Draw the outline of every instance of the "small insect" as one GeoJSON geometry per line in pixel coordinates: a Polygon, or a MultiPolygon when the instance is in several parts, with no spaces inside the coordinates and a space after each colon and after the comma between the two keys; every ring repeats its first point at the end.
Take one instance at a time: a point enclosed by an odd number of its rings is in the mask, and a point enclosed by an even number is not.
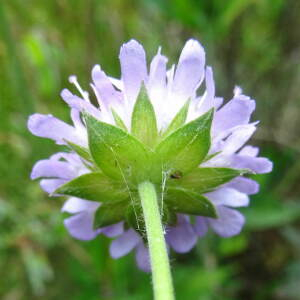
{"type": "Polygon", "coordinates": [[[173,179],[180,179],[182,176],[182,172],[180,171],[176,171],[170,175],[170,178],[173,179]]]}

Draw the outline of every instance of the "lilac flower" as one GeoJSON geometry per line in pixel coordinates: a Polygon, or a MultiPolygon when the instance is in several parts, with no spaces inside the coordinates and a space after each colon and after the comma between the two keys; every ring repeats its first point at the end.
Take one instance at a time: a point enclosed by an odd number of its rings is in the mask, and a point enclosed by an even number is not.
{"type": "MultiPolygon", "coordinates": [[[[103,122],[123,127],[130,132],[133,111],[143,83],[155,113],[158,131],[161,137],[167,131],[171,123],[185,104],[189,103],[185,123],[195,120],[213,108],[215,110],[210,132],[210,148],[205,160],[200,163],[199,168],[217,168],[248,169],[255,173],[266,173],[272,171],[272,163],[266,158],[258,157],[258,148],[251,146],[244,146],[255,131],[257,122],[250,122],[251,115],[255,108],[255,101],[244,95],[239,87],[235,87],[233,98],[223,105],[223,99],[215,96],[215,86],[211,67],[205,66],[205,53],[201,45],[195,40],[188,40],[182,51],[177,65],[167,70],[167,58],[161,54],[160,48],[152,60],[148,71],[144,49],[138,42],[132,40],[122,46],[120,52],[121,78],[117,79],[107,76],[98,64],[93,68],[91,88],[97,99],[98,105],[94,106],[89,99],[89,94],[80,87],[75,76],[71,76],[69,80],[78,90],[80,96],[75,95],[66,89],[62,91],[61,96],[71,109],[72,126],[63,122],[50,115],[33,114],[29,119],[28,128],[35,135],[51,139],[60,145],[77,145],[84,149],[88,148],[88,135],[86,125],[82,118],[83,111],[103,122]],[[205,89],[204,95],[198,95],[197,90],[204,83],[205,89]]],[[[204,236],[209,227],[223,238],[239,234],[245,222],[244,216],[235,208],[249,205],[249,195],[258,193],[259,187],[254,180],[241,176],[235,176],[232,180],[222,183],[202,194],[215,206],[217,218],[201,215],[195,217],[195,222],[191,221],[189,214],[177,212],[176,223],[166,223],[166,241],[173,250],[182,253],[190,251],[196,244],[198,237],[204,236]]],[[[99,228],[94,228],[95,213],[103,203],[75,197],[70,197],[61,210],[73,214],[63,222],[70,234],[77,239],[90,240],[102,233],[109,237],[115,237],[110,246],[110,253],[113,258],[118,258],[135,249],[138,266],[145,271],[149,270],[148,250],[140,234],[132,228],[125,230],[124,220],[99,228]]],[[[38,161],[32,169],[31,179],[41,178],[40,186],[52,196],[59,196],[55,191],[61,186],[79,176],[93,172],[94,162],[81,156],[76,150],[66,153],[60,152],[45,160],[38,161]]],[[[164,195],[164,188],[162,188],[162,199],[164,195]]]]}

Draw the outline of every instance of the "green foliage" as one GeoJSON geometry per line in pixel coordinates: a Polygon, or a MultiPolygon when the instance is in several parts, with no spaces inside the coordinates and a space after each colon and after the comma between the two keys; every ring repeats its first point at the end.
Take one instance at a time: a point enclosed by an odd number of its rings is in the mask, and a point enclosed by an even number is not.
{"type": "Polygon", "coordinates": [[[89,148],[94,161],[105,174],[110,177],[115,179],[132,183],[142,181],[147,173],[146,167],[150,165],[151,153],[137,140],[131,135],[121,129],[103,122],[99,121],[86,113],[85,118],[87,126],[89,144],[89,148]]]}
{"type": "Polygon", "coordinates": [[[117,114],[113,108],[111,108],[112,113],[116,126],[117,126],[125,131],[127,131],[127,128],[125,124],[118,114],[117,114]]]}
{"type": "Polygon", "coordinates": [[[83,147],[73,143],[69,141],[66,141],[67,145],[71,148],[69,149],[75,152],[81,157],[88,162],[92,162],[92,158],[90,154],[89,150],[83,147]]]}
{"type": "Polygon", "coordinates": [[[94,226],[96,228],[103,227],[117,223],[124,220],[124,215],[128,206],[128,203],[127,198],[126,200],[120,201],[116,201],[104,202],[97,210],[95,215],[94,226]]]}
{"type": "Polygon", "coordinates": [[[58,188],[55,193],[59,194],[72,196],[94,201],[102,202],[106,203],[116,201],[123,200],[129,197],[126,186],[118,182],[113,181],[102,173],[98,172],[94,172],[82,175],[72,180],[58,188]]]}
{"type": "Polygon", "coordinates": [[[154,109],[148,97],[148,94],[143,84],[133,110],[131,124],[131,133],[146,146],[153,147],[155,144],[158,137],[158,134],[155,114],[154,109]]]}
{"type": "Polygon", "coordinates": [[[214,206],[208,199],[201,195],[186,189],[178,188],[169,188],[166,196],[165,200],[168,206],[173,208],[175,212],[191,214],[192,215],[200,215],[215,218],[217,217],[216,212],[214,206]]]}
{"type": "Polygon", "coordinates": [[[172,172],[179,172],[184,175],[199,165],[203,160],[207,154],[210,146],[210,129],[213,116],[213,112],[211,109],[210,111],[196,119],[184,125],[168,136],[156,147],[155,152],[163,168],[168,174],[172,174],[172,172]]]}
{"type": "Polygon", "coordinates": [[[242,170],[227,168],[196,168],[185,176],[172,180],[170,180],[170,185],[178,186],[187,189],[189,189],[198,193],[204,193],[209,191],[216,187],[226,183],[238,176],[244,175],[249,172],[246,170],[242,170]]]}
{"type": "Polygon", "coordinates": [[[187,117],[190,101],[187,101],[184,105],[179,111],[171,122],[170,124],[165,131],[164,133],[163,131],[163,136],[167,136],[168,135],[179,128],[183,125],[184,125],[187,117]]]}
{"type": "MultiPolygon", "coordinates": [[[[189,179],[185,180],[185,172],[194,170],[206,156],[210,146],[210,128],[212,120],[212,110],[195,120],[182,126],[165,138],[155,147],[156,142],[159,137],[157,130],[155,113],[143,86],[133,110],[130,134],[119,128],[102,122],[87,114],[84,114],[88,135],[88,141],[92,160],[96,162],[106,175],[96,172],[80,176],[58,188],[54,193],[73,196],[85,199],[103,202],[96,214],[95,226],[107,226],[122,220],[127,221],[126,226],[131,224],[140,232],[144,231],[144,224],[139,224],[142,217],[140,206],[136,203],[134,195],[137,189],[137,183],[148,179],[157,184],[156,189],[161,190],[162,174],[167,174],[168,178],[164,178],[166,184],[161,193],[167,204],[164,208],[164,220],[165,226],[174,221],[168,217],[177,213],[186,213],[211,217],[217,217],[214,205],[199,193],[207,191],[241,174],[241,170],[221,169],[205,169],[193,175],[195,178],[189,183],[189,179]],[[184,179],[178,181],[178,187],[173,181],[169,187],[172,178],[176,178],[176,174],[184,179]],[[136,140],[134,136],[141,141],[136,140]]],[[[86,152],[78,146],[77,154],[83,153],[84,158],[88,158],[86,152]]],[[[172,123],[179,126],[177,114],[172,123]]]]}

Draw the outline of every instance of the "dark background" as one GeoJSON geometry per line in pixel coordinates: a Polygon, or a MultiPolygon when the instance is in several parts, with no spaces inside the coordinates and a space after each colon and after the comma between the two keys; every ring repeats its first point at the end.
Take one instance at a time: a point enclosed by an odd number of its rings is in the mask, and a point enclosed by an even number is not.
{"type": "Polygon", "coordinates": [[[300,95],[300,2],[296,0],[209,0],[205,1],[187,0],[164,1],[160,0],[129,1],[119,0],[62,0],[58,1],[2,0],[0,4],[0,234],[0,298],[5,300],[34,299],[115,299],[146,300],[152,297],[150,277],[136,269],[133,254],[115,261],[108,256],[109,239],[102,237],[90,242],[81,242],[71,238],[62,225],[63,215],[59,212],[64,199],[50,198],[42,191],[37,183],[28,179],[34,161],[47,157],[59,148],[53,142],[31,136],[26,129],[27,118],[32,112],[51,113],[69,122],[69,111],[59,96],[61,89],[70,86],[67,80],[69,75],[76,74],[84,88],[88,88],[91,67],[98,62],[108,74],[119,77],[118,51],[121,44],[131,38],[139,40],[147,51],[149,60],[160,44],[171,65],[176,61],[186,40],[191,37],[199,39],[206,49],[208,64],[214,67],[218,95],[230,99],[235,84],[241,85],[245,92],[257,100],[257,108],[253,120],[262,120],[252,143],[261,147],[261,153],[274,161],[274,172],[255,177],[261,184],[261,193],[252,197],[251,207],[242,210],[247,216],[247,224],[242,234],[227,240],[208,233],[193,251],[185,255],[171,255],[177,299],[225,300],[248,299],[300,300],[300,207],[299,198],[300,166],[299,159],[300,146],[299,131],[300,95]]]}

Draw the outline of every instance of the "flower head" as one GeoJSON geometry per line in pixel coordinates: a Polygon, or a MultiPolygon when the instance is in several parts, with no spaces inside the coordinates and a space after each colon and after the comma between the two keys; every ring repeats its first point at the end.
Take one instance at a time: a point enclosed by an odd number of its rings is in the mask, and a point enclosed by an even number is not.
{"type": "Polygon", "coordinates": [[[41,187],[52,196],[71,195],[61,210],[73,214],[63,222],[73,237],[84,240],[90,240],[101,234],[116,238],[111,242],[110,252],[112,257],[119,258],[135,248],[138,266],[145,271],[149,269],[148,250],[143,238],[144,225],[136,188],[140,180],[150,180],[156,185],[167,242],[172,249],[182,253],[191,250],[199,237],[203,236],[210,226],[219,236],[229,237],[239,233],[245,222],[243,215],[235,208],[249,205],[249,195],[259,192],[257,183],[244,175],[250,172],[261,173],[271,172],[272,164],[267,158],[258,157],[258,148],[245,145],[255,131],[257,122],[250,123],[251,115],[255,108],[255,101],[244,95],[239,87],[235,87],[233,98],[223,105],[223,98],[216,97],[212,68],[205,66],[205,53],[201,45],[195,40],[188,40],[182,51],[177,65],[167,69],[167,58],[161,54],[160,48],[152,60],[148,71],[144,49],[138,42],[132,40],[122,46],[120,51],[121,79],[110,78],[97,64],[93,69],[91,88],[98,101],[97,105],[92,104],[88,93],[81,88],[74,75],[68,79],[77,88],[79,95],[75,95],[65,88],[60,95],[71,108],[72,126],[49,115],[33,114],[28,121],[28,128],[34,135],[52,139],[58,144],[68,146],[71,151],[57,153],[45,160],[38,161],[32,170],[31,179],[41,178],[41,187]],[[205,93],[200,96],[196,91],[204,83],[205,93]]]}

